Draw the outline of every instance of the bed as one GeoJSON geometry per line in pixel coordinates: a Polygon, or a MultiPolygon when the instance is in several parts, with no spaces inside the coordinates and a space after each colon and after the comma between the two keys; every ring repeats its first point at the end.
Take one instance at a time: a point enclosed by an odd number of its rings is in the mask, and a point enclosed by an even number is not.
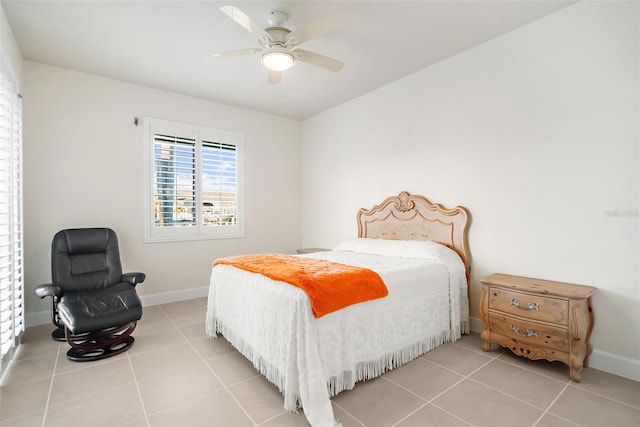
{"type": "Polygon", "coordinates": [[[283,393],[285,410],[294,411],[301,407],[311,426],[330,426],[335,424],[330,398],[343,390],[352,389],[358,381],[371,379],[406,363],[444,343],[458,340],[469,328],[468,279],[470,267],[470,257],[467,245],[467,235],[470,218],[466,209],[460,206],[450,209],[432,203],[423,196],[402,192],[397,196],[390,196],[371,209],[362,209],[357,213],[358,236],[341,243],[334,250],[298,255],[304,257],[363,267],[377,272],[388,288],[387,296],[352,305],[319,317],[315,316],[305,292],[289,284],[229,265],[216,265],[212,268],[206,322],[207,334],[212,337],[221,334],[283,393]]]}

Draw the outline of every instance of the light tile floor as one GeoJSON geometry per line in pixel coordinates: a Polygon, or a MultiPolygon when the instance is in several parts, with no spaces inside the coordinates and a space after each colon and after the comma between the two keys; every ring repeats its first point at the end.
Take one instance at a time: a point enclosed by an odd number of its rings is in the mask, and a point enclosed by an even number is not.
{"type": "MultiPolygon", "coordinates": [[[[308,426],[303,414],[284,413],[281,394],[222,338],[211,340],[204,332],[205,298],[146,308],[135,332],[136,343],[127,353],[98,362],[72,363],[64,357],[68,345],[50,340],[51,325],[28,328],[18,353],[0,384],[0,426],[181,426],[308,426]]],[[[481,351],[481,340],[477,334],[471,334],[454,343],[444,345],[407,364],[376,379],[358,384],[353,390],[343,392],[332,399],[335,415],[344,426],[468,426],[543,427],[564,426],[625,427],[640,426],[640,383],[589,368],[582,371],[582,383],[572,383],[568,377],[568,369],[563,363],[521,359],[495,346],[492,352],[481,351]]]]}

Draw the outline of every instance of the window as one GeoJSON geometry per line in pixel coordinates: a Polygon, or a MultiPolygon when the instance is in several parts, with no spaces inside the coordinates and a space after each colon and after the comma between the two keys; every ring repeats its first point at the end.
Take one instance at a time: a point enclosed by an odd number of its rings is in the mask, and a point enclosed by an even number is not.
{"type": "Polygon", "coordinates": [[[243,237],[244,232],[241,176],[242,164],[242,134],[155,119],[146,118],[144,122],[149,176],[147,188],[145,242],[243,237]]]}
{"type": "Polygon", "coordinates": [[[23,292],[23,282],[22,184],[22,110],[21,99],[17,90],[17,83],[7,62],[0,54],[0,374],[5,370],[12,357],[24,331],[23,292]]]}

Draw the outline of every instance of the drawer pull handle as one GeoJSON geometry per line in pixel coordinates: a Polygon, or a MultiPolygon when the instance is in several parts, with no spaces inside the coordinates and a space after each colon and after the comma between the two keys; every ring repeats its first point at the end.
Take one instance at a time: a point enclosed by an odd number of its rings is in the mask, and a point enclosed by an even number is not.
{"type": "Polygon", "coordinates": [[[538,311],[539,309],[539,304],[537,303],[532,302],[528,302],[526,307],[522,306],[520,306],[520,301],[517,299],[513,299],[513,298],[510,300],[510,304],[517,307],[518,308],[524,310],[534,310],[538,311]]]}
{"type": "Polygon", "coordinates": [[[525,334],[520,333],[519,327],[515,325],[511,324],[509,326],[511,330],[515,332],[518,335],[522,337],[538,337],[538,332],[537,330],[533,330],[527,329],[525,334]]]}

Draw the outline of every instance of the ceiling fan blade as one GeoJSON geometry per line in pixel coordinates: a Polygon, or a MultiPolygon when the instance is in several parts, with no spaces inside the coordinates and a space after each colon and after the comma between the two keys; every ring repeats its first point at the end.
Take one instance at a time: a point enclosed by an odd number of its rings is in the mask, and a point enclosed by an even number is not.
{"type": "Polygon", "coordinates": [[[270,38],[269,34],[259,25],[241,10],[239,8],[232,6],[224,6],[219,9],[248,31],[258,35],[270,38]]]}
{"type": "Polygon", "coordinates": [[[340,22],[336,16],[327,14],[308,22],[290,33],[287,37],[288,42],[292,45],[298,45],[324,34],[335,30],[339,28],[340,22]]]}
{"type": "Polygon", "coordinates": [[[282,72],[272,70],[268,70],[267,83],[270,85],[277,84],[281,82],[282,78],[282,72]]]}
{"type": "Polygon", "coordinates": [[[247,49],[242,49],[224,52],[214,54],[210,55],[211,57],[216,58],[227,58],[241,56],[255,53],[260,51],[264,49],[258,48],[245,48],[247,49]]]}
{"type": "Polygon", "coordinates": [[[330,71],[337,72],[342,69],[344,64],[340,61],[329,57],[312,52],[300,49],[295,49],[293,52],[297,60],[309,63],[316,66],[330,71]]]}

